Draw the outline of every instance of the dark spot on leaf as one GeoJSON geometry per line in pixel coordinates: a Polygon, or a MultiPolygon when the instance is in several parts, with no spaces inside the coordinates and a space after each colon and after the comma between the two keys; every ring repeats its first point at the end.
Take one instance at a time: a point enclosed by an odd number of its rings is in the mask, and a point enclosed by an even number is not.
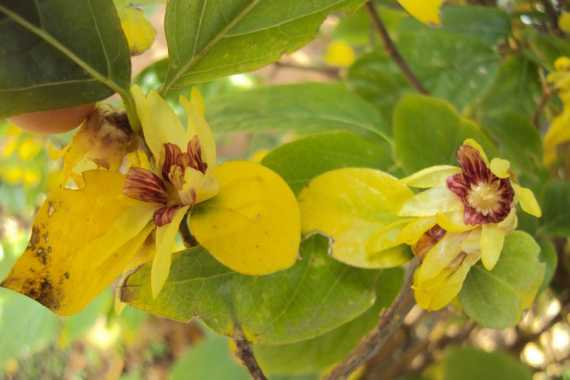
{"type": "Polygon", "coordinates": [[[49,254],[47,250],[42,247],[38,247],[32,251],[37,259],[38,259],[43,266],[45,266],[47,265],[48,259],[49,254]]]}

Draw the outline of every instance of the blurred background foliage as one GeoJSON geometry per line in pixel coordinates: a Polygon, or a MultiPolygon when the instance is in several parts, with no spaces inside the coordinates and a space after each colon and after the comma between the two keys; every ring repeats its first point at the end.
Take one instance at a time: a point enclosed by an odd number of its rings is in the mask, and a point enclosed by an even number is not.
{"type": "MultiPolygon", "coordinates": [[[[541,163],[543,150],[539,135],[562,110],[562,102],[546,90],[546,76],[559,56],[570,55],[567,20],[552,22],[552,12],[570,11],[564,1],[505,0],[449,1],[443,9],[443,28],[428,28],[407,16],[392,0],[377,1],[384,22],[413,71],[432,94],[452,103],[462,115],[477,119],[491,137],[501,140],[500,153],[524,171],[524,181],[545,197],[545,215],[561,218],[556,208],[570,210],[570,186],[563,181],[545,186],[548,175],[541,163]]],[[[115,311],[111,288],[79,315],[64,319],[58,318],[33,301],[0,288],[0,379],[196,379],[221,380],[248,379],[247,371],[234,360],[228,339],[216,335],[197,323],[182,324],[153,317],[128,307],[119,316],[115,311]]],[[[269,149],[302,136],[303,131],[280,133],[280,113],[292,105],[279,101],[295,94],[305,94],[306,112],[297,115],[307,132],[334,127],[334,120],[319,119],[319,106],[310,102],[314,97],[336,96],[332,86],[328,92],[313,84],[264,89],[262,85],[276,85],[307,82],[338,82],[370,103],[361,104],[359,97],[351,107],[377,107],[377,124],[390,125],[397,102],[405,94],[414,92],[394,62],[384,51],[364,9],[348,16],[332,15],[326,20],[317,39],[304,48],[263,69],[247,74],[239,74],[200,85],[214,117],[210,120],[215,131],[223,131],[219,138],[221,156],[226,159],[240,157],[260,160],[269,149]],[[252,113],[273,128],[235,132],[226,126],[245,120],[252,113]]],[[[549,227],[522,219],[523,228],[542,236],[542,260],[547,263],[548,274],[537,302],[516,327],[503,330],[483,329],[449,311],[428,314],[415,309],[388,345],[358,376],[364,379],[451,380],[570,379],[570,245],[565,237],[549,241],[549,227]]],[[[50,177],[58,168],[57,157],[71,137],[67,134],[48,137],[23,132],[7,122],[0,123],[0,276],[1,280],[26,245],[33,214],[50,187],[50,177]]],[[[134,59],[135,81],[147,89],[159,89],[165,77],[167,51],[162,26],[164,3],[151,0],[114,0],[119,8],[133,4],[143,9],[159,33],[152,49],[134,59]]],[[[319,372],[339,359],[314,341],[313,354],[323,360],[321,369],[292,362],[290,374],[276,372],[270,379],[289,380],[318,379],[319,372]]],[[[570,174],[570,143],[557,146],[558,158],[550,173],[556,180],[567,181],[570,174]]],[[[367,329],[350,328],[324,342],[328,348],[340,339],[358,340],[367,329]]],[[[555,236],[569,236],[570,226],[556,226],[555,236]]],[[[303,155],[303,146],[289,145],[294,155],[303,155]]],[[[403,168],[427,164],[403,160],[403,168]]],[[[179,94],[190,90],[169,94],[174,108],[179,94]]],[[[365,324],[363,316],[352,325],[365,324]]],[[[391,159],[380,166],[390,166],[391,159]]],[[[437,146],[456,146],[444,143],[437,146]]]]}

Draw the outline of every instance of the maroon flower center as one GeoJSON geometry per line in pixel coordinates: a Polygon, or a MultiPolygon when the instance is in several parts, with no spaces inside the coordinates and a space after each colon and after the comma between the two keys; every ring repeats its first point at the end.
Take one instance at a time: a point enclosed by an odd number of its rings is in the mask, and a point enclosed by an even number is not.
{"type": "Polygon", "coordinates": [[[131,198],[159,206],[154,214],[154,223],[158,226],[166,225],[172,221],[175,211],[186,205],[194,205],[197,196],[192,188],[186,193],[182,191],[185,183],[185,174],[187,167],[205,173],[208,165],[203,160],[201,148],[197,135],[188,142],[186,153],[182,151],[177,145],[169,143],[164,144],[164,159],[161,169],[160,176],[150,170],[136,167],[130,168],[127,174],[123,190],[124,194],[131,198]]]}
{"type": "Polygon", "coordinates": [[[452,176],[447,179],[447,187],[461,199],[464,205],[464,223],[471,225],[493,223],[497,223],[505,219],[513,207],[514,191],[509,180],[500,178],[494,175],[483,160],[478,150],[468,145],[462,145],[459,149],[457,155],[458,160],[463,172],[452,176]]]}

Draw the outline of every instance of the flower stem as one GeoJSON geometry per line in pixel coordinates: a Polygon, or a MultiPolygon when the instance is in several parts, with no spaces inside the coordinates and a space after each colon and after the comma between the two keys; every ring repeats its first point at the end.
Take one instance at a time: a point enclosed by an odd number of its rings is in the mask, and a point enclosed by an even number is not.
{"type": "Polygon", "coordinates": [[[367,1],[366,6],[367,10],[375,28],[380,36],[386,51],[388,54],[398,66],[407,80],[416,90],[422,94],[429,95],[429,93],[418,79],[400,53],[390,36],[387,29],[382,20],[376,7],[372,1],[367,1]]]}
{"type": "Polygon", "coordinates": [[[380,350],[392,336],[401,326],[406,316],[411,310],[415,304],[411,285],[414,271],[418,264],[418,258],[414,258],[408,267],[406,280],[397,298],[392,304],[381,316],[378,324],[374,330],[362,340],[346,359],[334,368],[325,379],[330,380],[346,379],[359,367],[363,365],[376,354],[380,351],[380,350]]]}

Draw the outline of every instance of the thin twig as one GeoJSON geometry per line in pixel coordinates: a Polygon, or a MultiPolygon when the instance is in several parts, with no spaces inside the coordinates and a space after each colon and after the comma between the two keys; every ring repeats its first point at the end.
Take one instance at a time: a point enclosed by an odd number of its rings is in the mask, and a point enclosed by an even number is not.
{"type": "Polygon", "coordinates": [[[381,315],[379,323],[376,327],[369,335],[365,337],[346,359],[335,367],[325,379],[330,380],[347,379],[352,372],[372,358],[386,343],[396,331],[398,331],[406,316],[415,304],[411,286],[413,272],[419,263],[416,257],[410,264],[408,268],[406,280],[397,298],[387,310],[381,315]]]}
{"type": "Polygon", "coordinates": [[[288,62],[278,61],[274,63],[274,67],[293,69],[303,71],[313,72],[325,75],[334,78],[338,78],[340,75],[339,69],[332,67],[320,66],[316,66],[302,65],[294,63],[288,62]]]}
{"type": "Polygon", "coordinates": [[[267,378],[260,367],[255,357],[252,349],[249,343],[245,337],[240,327],[236,325],[234,336],[234,341],[236,345],[237,349],[237,355],[248,370],[253,380],[267,380],[267,378]]]}
{"type": "Polygon", "coordinates": [[[559,28],[558,23],[558,13],[550,1],[551,0],[542,0],[542,3],[544,7],[546,15],[548,16],[550,25],[550,29],[551,29],[553,33],[559,36],[563,36],[564,35],[563,31],[559,28]]]}
{"type": "Polygon", "coordinates": [[[398,50],[390,36],[387,29],[382,20],[378,12],[376,7],[372,1],[368,1],[366,4],[366,8],[373,23],[383,42],[386,51],[398,66],[409,83],[420,93],[428,95],[429,93],[412,71],[411,69],[398,50]]]}

